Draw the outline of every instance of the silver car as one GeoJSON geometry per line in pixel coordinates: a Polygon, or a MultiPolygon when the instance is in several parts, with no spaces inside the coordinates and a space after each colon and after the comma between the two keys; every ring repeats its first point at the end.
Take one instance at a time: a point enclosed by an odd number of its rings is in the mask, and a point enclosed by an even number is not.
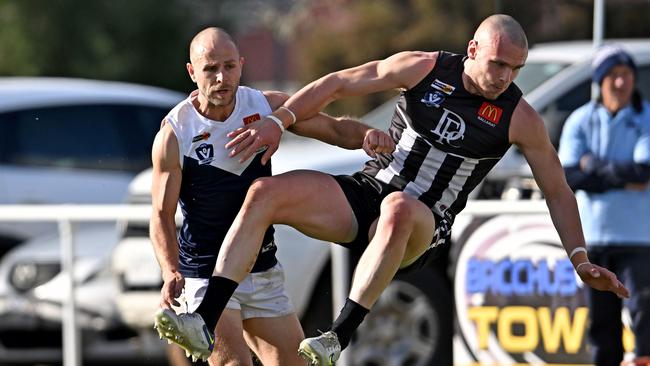
{"type": "MultiPolygon", "coordinates": [[[[0,187],[0,204],[119,203],[125,198],[128,184],[138,172],[150,165],[151,146],[163,116],[185,96],[170,90],[128,83],[62,78],[0,78],[0,187]]],[[[61,306],[66,286],[60,264],[60,247],[55,224],[6,223],[0,222],[0,364],[60,363],[62,359],[61,331],[61,306]]],[[[78,225],[75,240],[77,249],[75,270],[78,308],[77,317],[81,330],[84,360],[110,362],[160,360],[162,355],[146,352],[147,341],[123,323],[114,302],[117,291],[109,271],[109,256],[118,239],[115,223],[78,225]]]]}
{"type": "MultiPolygon", "coordinates": [[[[150,151],[153,139],[161,120],[170,108],[185,97],[180,93],[164,89],[135,84],[71,78],[48,78],[0,77],[0,204],[117,203],[122,202],[127,192],[127,186],[135,175],[150,165],[150,151]]],[[[51,227],[20,224],[8,224],[0,222],[0,256],[17,242],[48,232],[51,227]]]]}
{"type": "MultiPolygon", "coordinates": [[[[0,365],[59,364],[62,359],[62,305],[65,301],[66,273],[61,271],[59,237],[55,234],[41,236],[28,241],[9,252],[0,262],[0,365]]],[[[149,362],[159,364],[164,361],[164,355],[159,353],[154,340],[138,334],[122,321],[114,301],[118,293],[116,283],[108,269],[111,251],[119,239],[115,225],[89,224],[76,230],[75,276],[76,316],[82,347],[81,354],[86,363],[100,363],[123,364],[129,362],[149,362]]]]}

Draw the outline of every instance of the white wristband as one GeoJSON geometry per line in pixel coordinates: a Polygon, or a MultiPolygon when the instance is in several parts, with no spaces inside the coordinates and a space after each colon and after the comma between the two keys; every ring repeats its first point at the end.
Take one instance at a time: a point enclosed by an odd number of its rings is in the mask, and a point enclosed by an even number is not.
{"type": "Polygon", "coordinates": [[[580,267],[583,265],[588,264],[592,264],[588,261],[584,262],[582,262],[578,264],[575,268],[575,271],[578,272],[580,267]]]}
{"type": "Polygon", "coordinates": [[[265,116],[270,119],[277,124],[280,128],[283,133],[285,130],[285,128],[282,121],[277,117],[271,114],[265,116]]]}
{"type": "Polygon", "coordinates": [[[587,251],[585,247],[575,247],[571,252],[569,256],[569,259],[572,260],[572,259],[576,254],[580,252],[585,252],[583,253],[587,254],[587,251]]]}
{"type": "Polygon", "coordinates": [[[296,116],[293,111],[292,111],[288,108],[284,106],[281,106],[277,109],[282,109],[287,111],[291,116],[292,117],[292,121],[289,126],[290,126],[296,123],[297,119],[296,116]]]}

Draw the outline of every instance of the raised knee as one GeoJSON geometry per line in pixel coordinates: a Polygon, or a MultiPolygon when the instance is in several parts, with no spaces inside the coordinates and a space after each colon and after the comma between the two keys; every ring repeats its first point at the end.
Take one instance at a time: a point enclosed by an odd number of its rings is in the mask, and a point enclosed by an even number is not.
{"type": "Polygon", "coordinates": [[[248,190],[247,196],[247,200],[248,204],[262,203],[267,204],[272,204],[275,200],[271,198],[276,197],[279,190],[279,185],[276,179],[272,177],[263,177],[255,179],[248,190]]]}
{"type": "Polygon", "coordinates": [[[254,180],[251,184],[249,190],[249,194],[252,193],[262,193],[273,188],[274,185],[272,177],[262,177],[254,180]]]}
{"type": "Polygon", "coordinates": [[[390,194],[382,201],[381,208],[381,215],[389,219],[397,224],[403,224],[412,221],[415,213],[415,208],[413,202],[413,198],[401,192],[395,192],[390,194]]]}

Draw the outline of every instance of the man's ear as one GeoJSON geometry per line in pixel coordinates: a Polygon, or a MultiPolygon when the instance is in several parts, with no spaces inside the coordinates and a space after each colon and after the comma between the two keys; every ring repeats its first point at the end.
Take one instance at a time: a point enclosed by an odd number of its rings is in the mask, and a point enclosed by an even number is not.
{"type": "Polygon", "coordinates": [[[476,57],[477,52],[478,48],[478,42],[475,40],[473,39],[468,42],[467,53],[468,57],[471,59],[475,59],[476,57]]]}
{"type": "Polygon", "coordinates": [[[194,74],[194,70],[193,65],[189,62],[187,63],[186,64],[186,68],[191,79],[195,84],[196,82],[196,80],[194,74]]]}

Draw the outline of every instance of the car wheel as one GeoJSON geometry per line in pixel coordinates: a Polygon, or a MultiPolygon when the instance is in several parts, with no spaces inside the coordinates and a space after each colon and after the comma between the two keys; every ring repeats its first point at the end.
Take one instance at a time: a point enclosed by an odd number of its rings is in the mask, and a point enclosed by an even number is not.
{"type": "Polygon", "coordinates": [[[453,328],[451,284],[444,277],[429,266],[417,271],[398,275],[383,293],[357,332],[350,351],[350,360],[353,365],[427,366],[431,365],[442,366],[452,365],[452,342],[453,328]]]}

